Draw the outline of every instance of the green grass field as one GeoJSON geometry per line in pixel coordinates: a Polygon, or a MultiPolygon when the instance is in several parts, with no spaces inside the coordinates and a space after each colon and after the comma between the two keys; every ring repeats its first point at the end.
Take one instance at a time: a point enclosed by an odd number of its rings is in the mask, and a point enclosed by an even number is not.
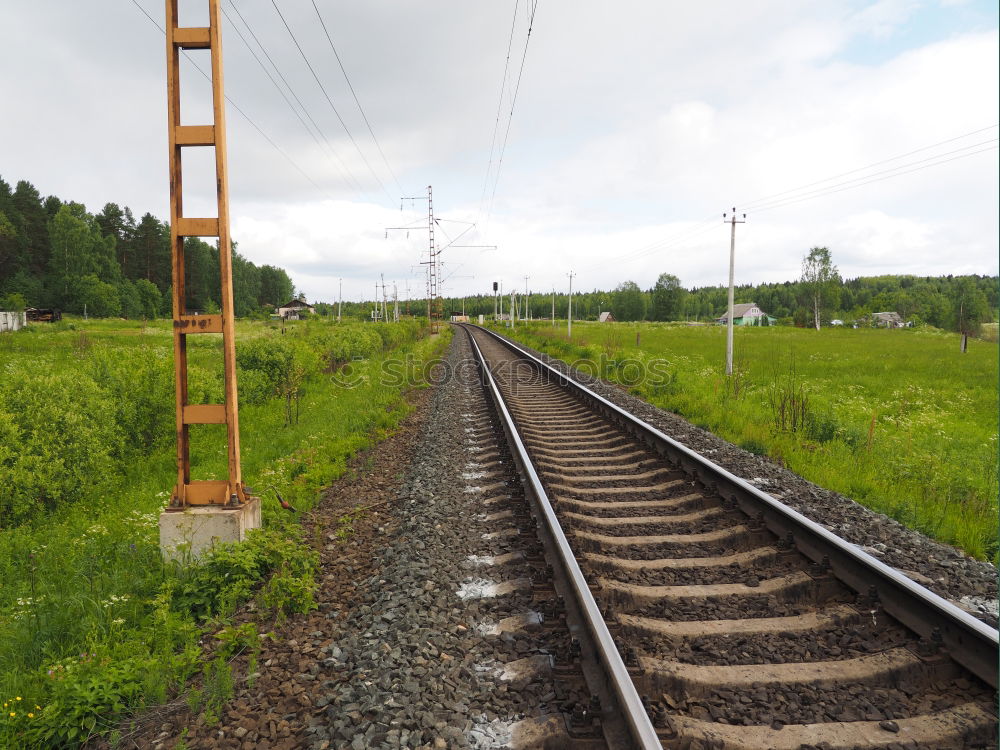
{"type": "MultiPolygon", "coordinates": [[[[202,665],[199,639],[208,622],[213,632],[226,633],[226,621],[238,602],[256,594],[262,611],[276,616],[310,607],[313,561],[293,516],[279,509],[272,494],[264,497],[264,530],[234,550],[223,549],[196,565],[183,568],[163,563],[159,550],[157,521],[174,481],[172,340],[169,321],[143,326],[122,321],[74,321],[0,335],[0,703],[0,748],[75,746],[94,734],[110,731],[127,712],[171,698],[194,672],[205,668],[206,683],[221,677],[226,664],[202,665]]],[[[429,340],[418,325],[380,326],[316,322],[290,325],[286,335],[270,323],[249,322],[237,324],[243,476],[246,483],[259,489],[273,485],[299,510],[309,510],[323,488],[343,473],[348,458],[386,433],[408,412],[404,392],[415,381],[386,383],[380,370],[386,357],[411,357],[420,364],[440,353],[451,333],[429,340]],[[297,422],[287,424],[285,400],[274,395],[284,382],[272,379],[276,366],[301,375],[297,422]],[[351,366],[355,388],[335,385],[330,370],[357,357],[351,366]]],[[[207,334],[189,339],[193,401],[221,400],[221,337],[207,334]]],[[[225,473],[225,441],[217,426],[209,426],[191,441],[194,478],[222,477],[225,473]]],[[[256,637],[245,632],[230,637],[250,644],[256,637]]]]}
{"type": "Polygon", "coordinates": [[[996,560],[998,517],[998,351],[996,343],[970,339],[968,353],[960,354],[958,335],[931,329],[880,330],[827,328],[820,331],[782,327],[735,329],[735,377],[725,377],[725,327],[643,323],[574,323],[572,343],[567,341],[565,322],[556,327],[538,323],[515,329],[515,338],[563,360],[592,359],[608,379],[629,385],[635,394],[755,453],[768,456],[801,475],[980,558],[996,560]],[[649,372],[657,359],[665,377],[646,377],[637,383],[636,373],[649,372]]]}

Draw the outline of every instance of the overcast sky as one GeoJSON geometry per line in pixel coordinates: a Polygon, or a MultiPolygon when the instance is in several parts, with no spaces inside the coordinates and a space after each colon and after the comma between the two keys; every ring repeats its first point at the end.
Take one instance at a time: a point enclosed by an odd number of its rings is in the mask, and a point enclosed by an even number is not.
{"type": "MultiPolygon", "coordinates": [[[[537,0],[529,45],[524,53],[532,0],[315,1],[382,151],[369,133],[310,0],[223,0],[226,93],[254,124],[228,108],[232,234],[251,261],[284,266],[311,300],[336,300],[339,276],[347,299],[371,298],[379,273],[416,297],[424,295],[423,256],[427,246],[426,201],[400,205],[400,196],[421,196],[433,184],[440,246],[476,223],[455,245],[497,245],[498,249],[445,248],[445,294],[486,292],[493,280],[537,290],[566,289],[568,271],[576,271],[575,289],[611,288],[628,279],[650,288],[660,272],[675,273],[686,286],[726,283],[730,235],[720,215],[734,205],[749,218],[737,228],[737,281],[781,281],[798,278],[802,256],[814,245],[828,246],[843,275],[998,273],[998,40],[996,0],[861,0],[714,2],[537,0]],[[490,199],[522,58],[524,65],[495,196],[490,199]],[[275,1],[347,128],[342,126],[276,11],[275,1]],[[242,34],[282,91],[267,76],[236,30],[242,34]],[[512,39],[507,87],[500,91],[512,39]],[[490,165],[498,108],[501,122],[490,165]]],[[[96,213],[108,200],[168,219],[164,36],[141,10],[163,25],[163,0],[35,0],[5,4],[0,32],[0,175],[9,182],[27,178],[44,194],[80,201],[96,213]]],[[[185,199],[187,215],[214,215],[210,149],[185,150],[185,199]]],[[[210,88],[191,63],[183,62],[183,122],[209,123],[210,88]]],[[[181,0],[183,25],[205,24],[207,0],[181,0]]],[[[207,52],[191,52],[191,58],[208,71],[207,52]]]]}

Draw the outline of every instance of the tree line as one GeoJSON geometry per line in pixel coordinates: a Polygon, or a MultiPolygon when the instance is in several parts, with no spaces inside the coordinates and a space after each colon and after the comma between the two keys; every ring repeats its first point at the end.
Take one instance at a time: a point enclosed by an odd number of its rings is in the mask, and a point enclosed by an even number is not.
{"type": "MultiPolygon", "coordinates": [[[[98,214],[89,213],[83,204],[50,196],[43,198],[35,186],[22,179],[12,188],[0,177],[0,309],[51,308],[101,317],[152,318],[172,315],[170,226],[147,212],[136,220],[130,208],[108,202],[98,214]]],[[[270,265],[257,266],[242,256],[233,242],[233,278],[235,314],[248,317],[289,301],[295,292],[286,270],[270,265]]],[[[218,248],[197,238],[185,239],[186,311],[217,312],[221,304],[218,248]]]]}
{"type": "MultiPolygon", "coordinates": [[[[804,326],[824,325],[837,318],[848,324],[869,322],[874,312],[896,312],[905,320],[973,334],[982,323],[996,320],[1000,296],[997,276],[956,276],[920,277],[912,275],[890,275],[841,279],[834,266],[827,275],[815,270],[794,281],[740,285],[735,288],[735,304],[753,302],[781,324],[804,326]]],[[[618,321],[672,321],[711,322],[723,316],[727,309],[727,286],[685,288],[677,276],[663,272],[652,287],[643,290],[635,281],[624,281],[611,291],[596,290],[573,293],[573,318],[596,320],[601,312],[610,311],[618,321]]],[[[551,317],[553,294],[549,292],[529,294],[528,308],[533,319],[551,317]]],[[[494,296],[486,294],[464,298],[465,311],[471,315],[493,315],[494,296]]],[[[558,292],[555,296],[556,318],[567,317],[568,295],[558,292]]],[[[446,313],[460,313],[463,303],[462,297],[444,300],[446,313]]],[[[504,313],[509,312],[509,294],[503,302],[504,313]]]]}

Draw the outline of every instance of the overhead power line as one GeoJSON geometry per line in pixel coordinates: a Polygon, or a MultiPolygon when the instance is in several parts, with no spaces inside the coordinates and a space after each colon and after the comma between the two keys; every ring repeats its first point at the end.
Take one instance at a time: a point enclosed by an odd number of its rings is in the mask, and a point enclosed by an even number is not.
{"type": "Polygon", "coordinates": [[[860,178],[835,185],[821,191],[816,191],[800,196],[793,196],[785,200],[754,209],[758,213],[848,190],[926,169],[997,149],[997,139],[975,145],[994,144],[978,150],[964,153],[943,160],[940,156],[947,156],[966,149],[961,149],[943,154],[938,157],[932,157],[907,164],[860,178]]]}
{"type": "MultiPolygon", "coordinates": [[[[997,149],[998,139],[989,139],[928,157],[832,184],[810,191],[805,188],[831,182],[845,176],[862,172],[950,143],[995,129],[1000,126],[996,124],[975,130],[829,177],[741,204],[740,210],[752,210],[757,213],[771,210],[916,172],[997,149]]],[[[605,267],[609,260],[620,263],[633,261],[641,257],[675,247],[711,230],[717,225],[717,214],[679,233],[611,258],[604,258],[600,265],[605,267]]]]}
{"type": "Polygon", "coordinates": [[[322,16],[314,0],[312,4],[328,41],[361,115],[388,171],[400,192],[404,192],[392,168],[389,163],[367,116],[360,102],[343,64],[322,16]]]}
{"type": "Polygon", "coordinates": [[[359,197],[362,189],[345,164],[303,104],[297,95],[273,61],[248,23],[234,3],[230,0],[230,4],[244,25],[246,29],[274,69],[311,123],[316,132],[308,125],[299,110],[295,108],[288,96],[257,54],[224,8],[221,9],[223,13],[258,64],[292,111],[320,149],[324,151],[324,142],[326,146],[325,152],[329,158],[336,159],[338,168],[345,180],[359,197]],[[324,139],[322,144],[320,138],[324,139]]]}
{"type": "Polygon", "coordinates": [[[348,137],[377,183],[386,196],[391,205],[395,205],[392,197],[360,148],[315,70],[312,64],[302,48],[277,4],[276,0],[271,0],[272,4],[309,70],[348,137]]]}
{"type": "MultiPolygon", "coordinates": [[[[232,100],[229,95],[225,95],[225,99],[233,108],[239,114],[312,185],[327,197],[332,199],[331,195],[315,182],[311,176],[307,173],[251,118],[232,100]]],[[[162,34],[166,35],[165,29],[139,4],[138,0],[130,0],[143,14],[162,34]]],[[[191,57],[188,53],[182,51],[185,57],[210,84],[212,80],[210,74],[206,73],[191,57]]]]}
{"type": "Polygon", "coordinates": [[[844,172],[794,188],[747,202],[739,205],[751,210],[756,210],[754,205],[795,192],[843,177],[896,161],[921,152],[991,130],[995,129],[999,126],[995,124],[988,127],[979,129],[925,146],[913,150],[908,152],[844,172]]]}
{"type": "Polygon", "coordinates": [[[491,142],[489,159],[484,179],[480,205],[480,216],[486,198],[493,162],[503,103],[507,82],[511,52],[519,5],[519,0],[515,0],[515,4],[505,61],[504,71],[501,83],[496,116],[491,142]]]}
{"type": "Polygon", "coordinates": [[[502,146],[500,150],[490,203],[486,221],[487,226],[492,212],[496,193],[500,178],[504,158],[519,90],[524,70],[527,52],[531,37],[538,0],[528,0],[531,4],[528,19],[528,28],[518,74],[511,101],[511,106],[508,118],[502,146]]]}

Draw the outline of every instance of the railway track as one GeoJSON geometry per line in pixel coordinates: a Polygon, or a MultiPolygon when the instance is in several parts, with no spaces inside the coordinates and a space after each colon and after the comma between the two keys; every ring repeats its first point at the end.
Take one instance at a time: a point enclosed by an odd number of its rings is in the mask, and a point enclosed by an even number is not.
{"type": "Polygon", "coordinates": [[[599,697],[605,740],[609,747],[830,749],[995,748],[996,744],[997,632],[901,574],[559,373],[516,346],[483,329],[466,326],[487,392],[499,415],[565,605],[590,688],[599,697]]]}

